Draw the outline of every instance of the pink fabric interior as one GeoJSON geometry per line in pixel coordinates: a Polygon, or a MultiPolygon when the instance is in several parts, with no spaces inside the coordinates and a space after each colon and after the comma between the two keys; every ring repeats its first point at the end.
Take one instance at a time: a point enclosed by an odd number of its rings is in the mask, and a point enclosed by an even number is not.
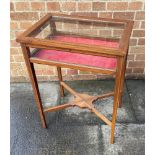
{"type": "Polygon", "coordinates": [[[118,42],[107,41],[95,39],[91,39],[78,37],[66,36],[56,35],[58,36],[54,36],[53,40],[64,41],[64,42],[79,43],[91,45],[96,45],[101,46],[112,47],[117,48],[118,46],[118,42]]]}
{"type": "MultiPolygon", "coordinates": [[[[71,64],[77,64],[82,65],[91,66],[108,69],[115,69],[117,63],[115,58],[109,58],[97,56],[87,55],[76,53],[67,52],[63,51],[51,50],[42,49],[38,51],[34,56],[40,59],[62,62],[68,63],[71,64]]],[[[109,47],[117,47],[119,43],[106,41],[99,40],[95,40],[83,38],[75,38],[68,36],[57,36],[53,39],[56,40],[68,42],[84,43],[88,44],[101,45],[105,46],[105,45],[109,47]]]]}

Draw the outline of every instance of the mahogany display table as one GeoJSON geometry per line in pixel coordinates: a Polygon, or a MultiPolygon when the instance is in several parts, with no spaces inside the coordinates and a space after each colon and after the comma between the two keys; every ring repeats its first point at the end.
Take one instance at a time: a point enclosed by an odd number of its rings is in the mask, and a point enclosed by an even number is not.
{"type": "Polygon", "coordinates": [[[50,112],[55,111],[71,107],[77,106],[81,108],[86,108],[95,114],[108,125],[111,127],[111,137],[110,142],[113,143],[114,139],[115,126],[118,106],[121,107],[122,103],[121,97],[122,98],[124,78],[125,76],[126,62],[130,37],[132,30],[133,25],[133,21],[116,19],[96,18],[78,16],[74,16],[59,14],[51,14],[49,13],[27,30],[23,34],[17,38],[17,42],[20,42],[23,54],[29,75],[32,85],[36,101],[40,115],[43,127],[46,128],[46,122],[44,112],[50,112]],[[86,71],[111,75],[115,76],[115,86],[114,91],[108,93],[95,96],[91,96],[87,94],[79,93],[75,91],[62,81],[61,67],[76,69],[86,71]],[[60,87],[62,98],[64,95],[64,88],[76,97],[74,99],[72,102],[58,105],[53,107],[43,108],[40,95],[36,76],[34,68],[34,63],[46,65],[51,65],[57,67],[58,75],[60,83],[60,87]],[[108,97],[110,96],[114,96],[114,103],[113,107],[112,120],[109,120],[94,107],[95,101],[102,98],[108,97]]]}

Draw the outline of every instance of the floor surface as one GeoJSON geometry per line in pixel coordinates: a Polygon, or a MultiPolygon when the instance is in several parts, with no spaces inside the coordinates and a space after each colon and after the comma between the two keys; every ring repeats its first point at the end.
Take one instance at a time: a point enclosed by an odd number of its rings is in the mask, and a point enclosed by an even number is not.
{"type": "MultiPolygon", "coordinates": [[[[144,80],[126,80],[124,89],[123,104],[122,108],[118,109],[115,137],[115,142],[112,146],[109,142],[110,136],[110,128],[96,116],[87,110],[76,107],[74,108],[69,108],[58,112],[48,113],[46,115],[48,128],[43,130],[35,102],[31,85],[28,83],[12,83],[11,86],[11,141],[11,155],[144,155],[145,153],[145,84],[144,80]]],[[[60,104],[60,102],[66,102],[72,100],[73,96],[66,91],[65,92],[65,98],[60,99],[60,94],[58,82],[52,82],[48,83],[39,83],[39,86],[44,107],[52,106],[60,104]]],[[[96,81],[77,81],[67,82],[70,86],[72,88],[79,92],[84,92],[93,95],[101,94],[112,90],[114,83],[112,80],[100,80],[96,81]]],[[[112,114],[113,97],[110,97],[105,100],[99,100],[95,102],[95,107],[109,119],[111,120],[112,114]]]]}

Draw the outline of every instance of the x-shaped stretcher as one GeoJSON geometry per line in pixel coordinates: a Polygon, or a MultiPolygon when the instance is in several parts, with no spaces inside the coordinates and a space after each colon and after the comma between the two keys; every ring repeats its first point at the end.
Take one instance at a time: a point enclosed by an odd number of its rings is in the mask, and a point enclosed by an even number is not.
{"type": "Polygon", "coordinates": [[[75,97],[73,101],[69,103],[67,103],[53,107],[45,109],[44,112],[50,112],[64,109],[70,107],[78,106],[80,108],[86,108],[90,110],[90,111],[94,113],[102,120],[107,124],[110,126],[111,126],[111,121],[110,121],[102,114],[95,108],[94,107],[93,102],[99,99],[105,98],[111,96],[115,95],[114,94],[114,92],[111,92],[106,94],[94,96],[91,96],[87,94],[78,93],[71,88],[66,84],[64,82],[60,82],[61,85],[67,90],[75,97]]]}

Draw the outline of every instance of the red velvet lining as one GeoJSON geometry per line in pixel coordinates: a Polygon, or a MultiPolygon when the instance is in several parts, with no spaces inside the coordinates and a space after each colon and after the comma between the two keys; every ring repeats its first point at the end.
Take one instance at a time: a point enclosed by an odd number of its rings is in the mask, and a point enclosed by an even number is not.
{"type": "MultiPolygon", "coordinates": [[[[76,53],[67,52],[63,51],[51,50],[41,49],[41,50],[37,52],[34,56],[40,59],[62,62],[68,63],[71,64],[75,64],[82,65],[91,66],[108,69],[115,69],[116,65],[117,62],[115,58],[109,58],[97,56],[87,55],[76,53]]],[[[112,42],[99,40],[93,40],[82,38],[75,38],[68,36],[57,36],[53,39],[56,40],[68,42],[85,43],[89,44],[100,45],[102,44],[103,46],[114,47],[118,46],[118,42],[116,45],[116,42],[112,42]]]]}
{"type": "Polygon", "coordinates": [[[56,35],[58,36],[54,36],[53,40],[55,40],[74,43],[79,43],[91,45],[95,45],[102,46],[111,47],[118,48],[118,42],[107,41],[96,39],[92,39],[77,37],[68,36],[64,36],[56,35]]]}

